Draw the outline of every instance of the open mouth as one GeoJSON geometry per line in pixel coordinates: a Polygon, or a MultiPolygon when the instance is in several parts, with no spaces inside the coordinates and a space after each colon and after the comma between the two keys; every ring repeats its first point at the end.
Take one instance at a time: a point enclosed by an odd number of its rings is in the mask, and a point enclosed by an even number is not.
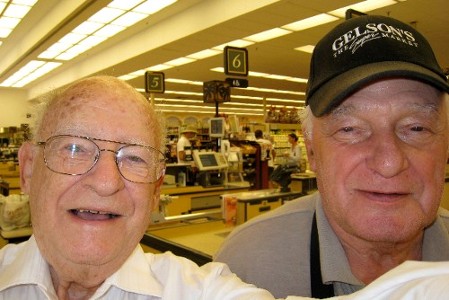
{"type": "Polygon", "coordinates": [[[119,215],[108,212],[98,211],[94,210],[78,209],[71,209],[70,212],[74,215],[82,219],[86,220],[90,220],[97,221],[113,219],[119,217],[119,215]]]}

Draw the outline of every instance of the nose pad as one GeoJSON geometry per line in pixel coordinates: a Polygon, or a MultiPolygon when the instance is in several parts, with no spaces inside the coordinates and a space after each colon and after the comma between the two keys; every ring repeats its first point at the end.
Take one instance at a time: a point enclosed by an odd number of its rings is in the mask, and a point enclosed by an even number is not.
{"type": "Polygon", "coordinates": [[[116,168],[116,170],[122,177],[121,172],[119,169],[118,161],[117,160],[117,156],[118,152],[110,149],[101,149],[99,150],[100,152],[99,156],[97,160],[97,164],[98,164],[101,157],[101,152],[109,152],[113,153],[114,157],[115,166],[116,168]]]}

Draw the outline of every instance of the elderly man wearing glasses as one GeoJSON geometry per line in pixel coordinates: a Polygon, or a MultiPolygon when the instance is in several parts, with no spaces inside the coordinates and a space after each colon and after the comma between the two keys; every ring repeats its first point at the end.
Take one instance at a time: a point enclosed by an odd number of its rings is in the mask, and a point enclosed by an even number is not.
{"type": "Polygon", "coordinates": [[[36,121],[32,140],[23,144],[19,152],[22,191],[29,194],[34,235],[26,242],[16,245],[8,245],[0,251],[0,299],[273,299],[268,292],[242,282],[222,264],[214,263],[200,267],[188,260],[169,253],[157,254],[144,253],[139,243],[149,224],[151,210],[158,205],[161,184],[165,168],[162,151],[164,136],[163,126],[158,115],[148,101],[131,86],[113,77],[97,76],[76,82],[63,91],[54,93],[36,121]]]}

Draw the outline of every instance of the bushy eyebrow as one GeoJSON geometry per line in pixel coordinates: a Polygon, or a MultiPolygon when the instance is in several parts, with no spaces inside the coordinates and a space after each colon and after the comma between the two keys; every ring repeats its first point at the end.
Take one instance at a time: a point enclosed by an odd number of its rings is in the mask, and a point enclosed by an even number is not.
{"type": "MultiPolygon", "coordinates": [[[[412,103],[411,105],[410,103],[410,108],[415,111],[420,112],[427,114],[431,114],[435,113],[440,114],[440,109],[439,111],[440,106],[435,103],[412,103]]],[[[334,119],[338,119],[343,117],[353,112],[357,111],[357,109],[354,105],[350,104],[347,105],[343,104],[331,111],[330,116],[334,119]]]]}

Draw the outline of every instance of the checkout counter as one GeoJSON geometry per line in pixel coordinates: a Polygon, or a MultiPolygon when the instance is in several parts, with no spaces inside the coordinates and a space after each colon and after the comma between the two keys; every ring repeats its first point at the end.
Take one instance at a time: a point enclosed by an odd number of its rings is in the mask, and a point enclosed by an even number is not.
{"type": "Polygon", "coordinates": [[[147,250],[155,253],[169,251],[188,258],[200,265],[211,261],[213,256],[229,233],[237,226],[259,215],[279,207],[287,201],[303,196],[302,183],[313,178],[307,174],[292,176],[291,172],[287,174],[291,178],[293,189],[284,192],[279,188],[252,190],[248,182],[242,180],[242,176],[235,176],[235,172],[240,171],[238,159],[232,157],[229,165],[226,158],[221,153],[211,152],[193,152],[193,156],[199,172],[196,177],[200,179],[195,186],[175,187],[167,187],[162,189],[162,196],[159,210],[152,218],[152,223],[149,227],[141,242],[147,250]],[[233,179],[229,180],[231,170],[233,179]]]}

